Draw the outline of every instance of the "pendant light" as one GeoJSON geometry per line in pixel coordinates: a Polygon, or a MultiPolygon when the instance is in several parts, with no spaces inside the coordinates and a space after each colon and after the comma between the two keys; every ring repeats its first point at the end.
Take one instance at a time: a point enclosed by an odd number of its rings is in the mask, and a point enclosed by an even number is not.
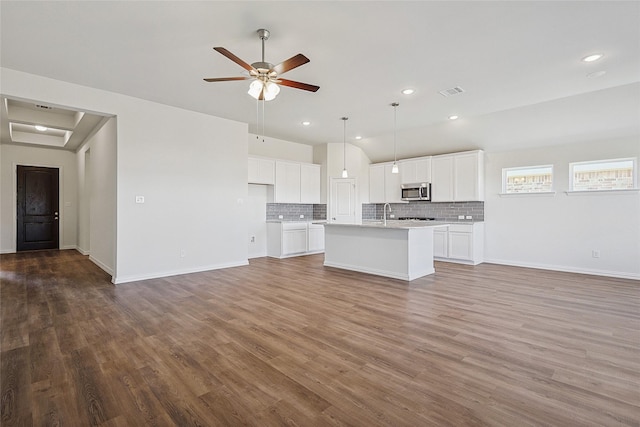
{"type": "Polygon", "coordinates": [[[348,173],[346,167],[346,122],[348,119],[348,117],[342,117],[341,120],[343,120],[343,165],[342,178],[348,178],[348,173]]]}
{"type": "Polygon", "coordinates": [[[399,103],[395,102],[390,105],[394,107],[394,162],[392,168],[392,172],[393,174],[397,174],[399,173],[399,169],[397,163],[397,157],[396,152],[397,144],[396,139],[397,117],[397,108],[399,105],[399,103]]]}

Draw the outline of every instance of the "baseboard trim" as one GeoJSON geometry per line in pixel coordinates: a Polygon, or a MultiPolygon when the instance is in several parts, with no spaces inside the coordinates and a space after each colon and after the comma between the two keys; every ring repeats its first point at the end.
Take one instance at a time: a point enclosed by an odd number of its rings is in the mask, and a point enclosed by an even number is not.
{"type": "Polygon", "coordinates": [[[114,273],[112,268],[109,267],[105,264],[99,260],[91,256],[89,256],[89,260],[91,261],[107,273],[112,276],[113,276],[114,273]]]}
{"type": "Polygon", "coordinates": [[[600,276],[636,280],[640,280],[640,273],[632,273],[612,271],[606,270],[586,269],[564,266],[544,264],[532,263],[495,259],[491,259],[485,258],[483,262],[487,263],[511,266],[518,267],[531,268],[545,270],[565,272],[600,276]]]}
{"type": "Polygon", "coordinates": [[[91,255],[89,250],[85,250],[81,248],[76,246],[75,249],[81,254],[85,256],[91,255]]]}
{"type": "Polygon", "coordinates": [[[248,259],[240,262],[211,265],[179,270],[173,270],[148,274],[114,277],[112,281],[115,285],[126,283],[147,280],[173,276],[179,275],[196,273],[215,270],[249,265],[248,259]]]}

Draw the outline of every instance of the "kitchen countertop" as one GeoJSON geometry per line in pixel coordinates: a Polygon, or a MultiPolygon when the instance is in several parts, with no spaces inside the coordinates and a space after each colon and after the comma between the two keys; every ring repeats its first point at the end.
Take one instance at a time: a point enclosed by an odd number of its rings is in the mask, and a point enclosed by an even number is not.
{"type": "Polygon", "coordinates": [[[327,225],[336,226],[343,226],[373,228],[405,229],[417,228],[436,227],[446,226],[450,224],[450,222],[444,221],[429,221],[395,220],[387,220],[386,226],[382,220],[365,220],[360,223],[351,224],[345,223],[327,223],[327,225]]]}
{"type": "Polygon", "coordinates": [[[266,220],[267,223],[291,223],[295,222],[306,223],[323,224],[327,223],[327,220],[311,219],[295,219],[291,220],[279,219],[273,219],[271,220],[266,220]]]}

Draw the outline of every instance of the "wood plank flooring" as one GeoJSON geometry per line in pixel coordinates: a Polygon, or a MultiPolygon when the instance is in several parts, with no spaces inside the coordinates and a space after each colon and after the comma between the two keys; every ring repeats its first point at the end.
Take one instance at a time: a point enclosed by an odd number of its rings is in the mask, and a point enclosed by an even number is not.
{"type": "Polygon", "coordinates": [[[407,282],[322,267],[323,255],[278,260],[266,258],[252,260],[249,266],[112,286],[107,275],[75,250],[0,255],[1,385],[1,426],[280,426],[636,426],[640,425],[640,282],[484,264],[475,267],[436,262],[437,274],[407,282]]]}

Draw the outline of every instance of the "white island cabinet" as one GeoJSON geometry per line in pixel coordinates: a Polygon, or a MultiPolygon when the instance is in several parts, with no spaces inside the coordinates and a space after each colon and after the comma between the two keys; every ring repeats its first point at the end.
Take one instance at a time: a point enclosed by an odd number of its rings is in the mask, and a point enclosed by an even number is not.
{"type": "Polygon", "coordinates": [[[410,281],[431,274],[435,273],[433,260],[434,248],[434,228],[444,224],[401,224],[389,222],[387,226],[380,224],[336,224],[328,223],[325,227],[325,266],[333,267],[410,281]]]}

